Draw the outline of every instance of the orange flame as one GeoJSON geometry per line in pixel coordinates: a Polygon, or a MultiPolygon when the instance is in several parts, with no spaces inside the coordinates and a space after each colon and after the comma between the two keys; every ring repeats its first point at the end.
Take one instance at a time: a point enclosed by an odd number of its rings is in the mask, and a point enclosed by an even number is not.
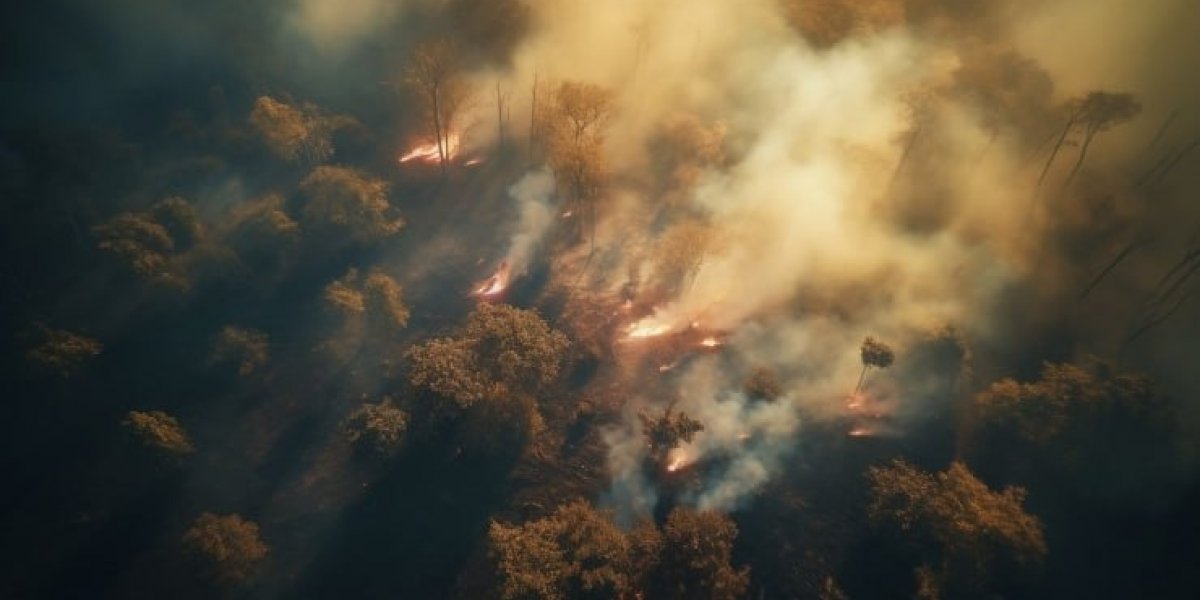
{"type": "MultiPolygon", "coordinates": [[[[435,142],[415,146],[407,153],[401,156],[397,161],[402,164],[413,161],[417,161],[429,164],[435,164],[439,162],[440,158],[439,145],[435,142]]],[[[458,134],[452,133],[447,136],[445,143],[445,148],[448,161],[452,161],[457,156],[460,146],[460,139],[458,134]]]]}
{"type": "Polygon", "coordinates": [[[702,347],[711,349],[712,348],[716,348],[724,344],[714,336],[709,336],[700,341],[700,346],[702,347]]]}
{"type": "Polygon", "coordinates": [[[852,437],[868,437],[873,435],[874,431],[866,427],[857,427],[848,432],[848,435],[852,437]]]}
{"type": "Polygon", "coordinates": [[[664,324],[638,322],[633,324],[629,328],[627,336],[632,339],[640,339],[658,336],[668,332],[669,326],[664,324]]]}
{"type": "Polygon", "coordinates": [[[494,274],[480,284],[472,291],[472,295],[484,298],[489,298],[497,296],[507,288],[510,282],[510,269],[506,261],[501,263],[494,274]]]}
{"type": "Polygon", "coordinates": [[[695,460],[689,456],[688,452],[682,448],[675,448],[670,451],[667,464],[665,466],[665,470],[669,473],[673,473],[690,465],[695,460]]]}

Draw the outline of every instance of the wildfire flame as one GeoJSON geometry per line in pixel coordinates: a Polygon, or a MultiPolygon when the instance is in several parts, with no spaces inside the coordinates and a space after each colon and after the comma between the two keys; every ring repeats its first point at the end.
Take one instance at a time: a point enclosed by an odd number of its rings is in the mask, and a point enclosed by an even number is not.
{"type": "Polygon", "coordinates": [[[694,461],[683,448],[675,448],[670,451],[665,469],[669,473],[674,473],[686,467],[694,461]]]}
{"type": "Polygon", "coordinates": [[[626,336],[633,339],[640,339],[658,336],[668,332],[669,326],[664,324],[639,322],[631,325],[626,336]]]}
{"type": "MultiPolygon", "coordinates": [[[[438,143],[434,142],[416,146],[397,160],[402,164],[414,161],[417,161],[429,164],[434,164],[438,163],[440,159],[438,143]]],[[[445,148],[448,161],[454,159],[458,153],[460,146],[460,139],[458,134],[452,133],[447,136],[445,143],[445,148]]]]}
{"type": "Polygon", "coordinates": [[[716,348],[722,345],[723,343],[715,337],[711,336],[705,338],[700,342],[700,346],[706,348],[716,348]]]}
{"type": "Polygon", "coordinates": [[[472,291],[472,295],[479,297],[486,298],[495,297],[504,291],[509,285],[511,276],[509,267],[507,261],[501,263],[494,274],[480,284],[472,291]]]}
{"type": "Polygon", "coordinates": [[[869,428],[865,427],[857,427],[848,432],[848,435],[852,437],[868,437],[873,435],[874,431],[869,428]]]}

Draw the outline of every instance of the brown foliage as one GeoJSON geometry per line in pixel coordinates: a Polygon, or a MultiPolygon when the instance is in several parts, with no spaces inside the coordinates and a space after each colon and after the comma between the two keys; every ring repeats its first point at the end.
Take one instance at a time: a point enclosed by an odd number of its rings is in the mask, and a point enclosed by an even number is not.
{"type": "Polygon", "coordinates": [[[366,242],[375,241],[397,233],[405,224],[388,201],[388,184],[383,180],[372,178],[358,170],[346,167],[320,166],[312,170],[300,184],[300,190],[308,199],[301,212],[306,225],[345,232],[354,240],[366,242]]]}
{"type": "Polygon", "coordinates": [[[408,413],[396,406],[390,398],[385,398],[378,403],[364,403],[354,410],[341,425],[343,433],[349,441],[384,457],[395,454],[403,444],[409,421],[408,413]]]}
{"type": "Polygon", "coordinates": [[[195,451],[188,434],[175,418],[162,411],[151,411],[147,412],[131,411],[126,417],[123,423],[143,444],[169,454],[179,456],[188,455],[195,451]]]}
{"type": "Polygon", "coordinates": [[[71,375],[88,359],[101,353],[103,345],[96,340],[64,330],[51,329],[44,326],[38,326],[43,336],[43,341],[27,353],[28,359],[37,364],[54,371],[64,377],[71,375]]]}
{"type": "Polygon", "coordinates": [[[930,545],[940,555],[941,565],[936,575],[921,580],[924,588],[936,581],[942,586],[976,586],[987,580],[989,566],[1001,559],[1023,564],[1040,561],[1048,552],[1040,520],[1024,511],[1025,489],[1012,486],[998,492],[992,491],[963,464],[955,461],[945,472],[927,473],[902,460],[896,460],[886,467],[871,467],[867,473],[872,493],[868,514],[874,522],[891,524],[909,536],[930,545]]]}
{"type": "Polygon", "coordinates": [[[251,578],[270,551],[260,538],[258,525],[235,514],[220,516],[207,512],[200,515],[182,537],[184,547],[204,563],[212,576],[221,583],[241,583],[251,578]]]}
{"type": "Polygon", "coordinates": [[[737,527],[727,515],[713,511],[702,511],[679,507],[672,510],[663,529],[663,545],[662,560],[657,579],[657,597],[679,599],[735,600],[744,596],[749,583],[749,568],[735,569],[731,564],[733,543],[738,533],[737,527]]]}
{"type": "Polygon", "coordinates": [[[337,129],[355,123],[348,117],[325,114],[312,103],[293,105],[264,95],[256,100],[249,118],[250,123],[259,134],[270,151],[281,159],[292,162],[302,160],[311,163],[319,163],[329,158],[335,152],[332,137],[337,129]]]}
{"type": "Polygon", "coordinates": [[[247,376],[266,364],[269,357],[269,343],[267,334],[253,329],[242,328],[234,326],[226,326],[219,332],[214,341],[211,359],[213,363],[234,363],[238,365],[238,373],[243,376],[247,376]]]}

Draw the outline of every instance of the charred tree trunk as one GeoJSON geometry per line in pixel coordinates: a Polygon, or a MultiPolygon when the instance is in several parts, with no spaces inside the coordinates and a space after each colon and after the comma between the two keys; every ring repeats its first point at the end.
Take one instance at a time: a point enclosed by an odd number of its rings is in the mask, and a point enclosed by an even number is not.
{"type": "Polygon", "coordinates": [[[1041,186],[1059,152],[1075,122],[1076,117],[1073,114],[1063,129],[1041,173],[1037,182],[1037,187],[1041,186]]]}

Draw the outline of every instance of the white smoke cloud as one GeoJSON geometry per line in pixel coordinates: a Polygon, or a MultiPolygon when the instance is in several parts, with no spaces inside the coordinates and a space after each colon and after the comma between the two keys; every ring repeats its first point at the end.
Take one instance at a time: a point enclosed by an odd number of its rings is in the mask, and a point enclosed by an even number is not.
{"type": "Polygon", "coordinates": [[[548,231],[556,220],[556,208],[553,203],[555,187],[555,180],[552,173],[545,167],[526,174],[508,189],[509,196],[516,201],[518,218],[506,258],[507,263],[513,274],[519,275],[525,272],[548,231]]]}

